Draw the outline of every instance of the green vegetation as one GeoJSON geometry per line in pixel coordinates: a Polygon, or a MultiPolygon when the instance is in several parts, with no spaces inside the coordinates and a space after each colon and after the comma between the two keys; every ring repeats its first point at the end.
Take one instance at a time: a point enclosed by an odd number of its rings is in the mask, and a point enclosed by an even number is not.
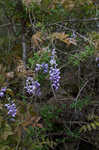
{"type": "Polygon", "coordinates": [[[52,150],[63,149],[74,150],[79,149],[80,144],[83,140],[95,146],[99,150],[99,140],[98,136],[99,122],[99,79],[99,34],[98,29],[99,25],[99,5],[97,1],[85,0],[9,0],[4,1],[0,0],[0,150],[52,150]]]}

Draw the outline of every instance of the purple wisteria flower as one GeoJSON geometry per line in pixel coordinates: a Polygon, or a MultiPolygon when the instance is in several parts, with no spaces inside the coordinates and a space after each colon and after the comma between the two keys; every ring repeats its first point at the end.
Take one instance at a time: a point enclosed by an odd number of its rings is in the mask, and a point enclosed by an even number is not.
{"type": "Polygon", "coordinates": [[[59,69],[51,67],[50,68],[50,72],[49,70],[50,78],[50,79],[52,83],[53,88],[56,90],[58,89],[60,84],[59,83],[60,77],[60,73],[59,69]]]}
{"type": "Polygon", "coordinates": [[[36,64],[35,71],[37,72],[41,70],[42,68],[43,70],[43,72],[46,73],[48,72],[48,64],[44,63],[40,64],[36,64]]]}
{"type": "Polygon", "coordinates": [[[4,96],[4,92],[0,91],[0,97],[2,98],[4,96]]]}
{"type": "Polygon", "coordinates": [[[12,102],[12,104],[5,104],[5,108],[6,106],[8,110],[8,115],[11,115],[13,117],[17,116],[16,115],[17,110],[16,107],[15,103],[12,102]]]}
{"type": "Polygon", "coordinates": [[[28,77],[26,81],[26,85],[25,88],[27,91],[27,93],[32,94],[33,94],[34,89],[35,91],[34,81],[32,77],[28,77]]]}
{"type": "Polygon", "coordinates": [[[36,96],[40,96],[41,95],[40,86],[39,82],[37,81],[34,82],[36,88],[35,93],[36,96]]]}
{"type": "Polygon", "coordinates": [[[36,64],[35,72],[36,70],[36,72],[40,70],[41,69],[41,65],[40,64],[36,64]]]}
{"type": "Polygon", "coordinates": [[[50,73],[50,78],[52,85],[52,87],[56,90],[58,90],[60,83],[59,85],[60,77],[60,71],[57,67],[57,64],[55,58],[55,52],[56,54],[55,49],[53,49],[52,52],[52,54],[50,62],[51,67],[50,68],[49,75],[50,73]]]}
{"type": "Polygon", "coordinates": [[[53,65],[57,65],[56,62],[57,61],[53,58],[55,57],[51,57],[50,64],[53,65]]]}
{"type": "Polygon", "coordinates": [[[31,94],[39,96],[41,95],[40,89],[40,85],[38,81],[34,81],[32,77],[28,77],[26,81],[26,84],[25,88],[28,94],[33,95],[31,94]]]}
{"type": "Polygon", "coordinates": [[[56,57],[55,56],[56,52],[54,48],[52,51],[52,56],[56,57]]]}
{"type": "Polygon", "coordinates": [[[41,66],[43,70],[44,73],[47,73],[48,71],[48,64],[44,63],[42,63],[41,66]]]}
{"type": "Polygon", "coordinates": [[[98,62],[99,61],[99,57],[96,57],[96,62],[98,62]]]}
{"type": "Polygon", "coordinates": [[[7,87],[5,87],[1,89],[2,92],[6,92],[7,87]]]}
{"type": "Polygon", "coordinates": [[[0,96],[1,98],[5,96],[4,95],[6,91],[7,87],[3,87],[5,88],[1,88],[0,92],[0,96]]]}

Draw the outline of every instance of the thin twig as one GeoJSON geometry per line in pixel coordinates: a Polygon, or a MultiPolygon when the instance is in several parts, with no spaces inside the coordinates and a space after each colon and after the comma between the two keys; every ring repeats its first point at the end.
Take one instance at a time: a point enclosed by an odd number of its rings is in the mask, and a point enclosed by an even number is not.
{"type": "Polygon", "coordinates": [[[68,22],[72,22],[70,23],[75,22],[86,22],[99,21],[99,18],[89,18],[87,19],[72,19],[60,21],[56,22],[52,24],[47,24],[47,26],[50,26],[55,25],[59,23],[66,22],[64,23],[68,22]]]}
{"type": "Polygon", "coordinates": [[[52,90],[55,100],[57,100],[55,92],[53,86],[51,86],[52,90]]]}
{"type": "Polygon", "coordinates": [[[66,123],[77,124],[87,124],[87,122],[79,121],[66,121],[66,123]]]}
{"type": "Polygon", "coordinates": [[[76,98],[73,100],[77,101],[81,93],[88,83],[89,81],[88,79],[84,84],[83,86],[79,91],[76,98]]]}

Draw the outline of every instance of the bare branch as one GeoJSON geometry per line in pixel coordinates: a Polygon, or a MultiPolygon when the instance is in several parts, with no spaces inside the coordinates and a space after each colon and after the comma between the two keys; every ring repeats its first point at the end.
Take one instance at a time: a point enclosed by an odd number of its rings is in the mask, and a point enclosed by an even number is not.
{"type": "Polygon", "coordinates": [[[22,44],[23,56],[23,60],[25,67],[26,65],[26,45],[25,36],[23,32],[22,37],[22,44]]]}
{"type": "Polygon", "coordinates": [[[90,18],[86,19],[73,19],[61,21],[56,22],[52,24],[47,24],[47,26],[51,26],[59,23],[63,23],[64,21],[64,23],[69,22],[91,22],[95,21],[93,22],[99,21],[99,18],[90,18]]]}
{"type": "Polygon", "coordinates": [[[88,79],[84,84],[83,86],[79,91],[76,98],[75,97],[75,101],[77,101],[81,93],[88,83],[89,81],[88,79]]]}
{"type": "Polygon", "coordinates": [[[7,23],[9,24],[4,24],[0,25],[0,29],[1,28],[11,25],[11,23],[7,23]]]}

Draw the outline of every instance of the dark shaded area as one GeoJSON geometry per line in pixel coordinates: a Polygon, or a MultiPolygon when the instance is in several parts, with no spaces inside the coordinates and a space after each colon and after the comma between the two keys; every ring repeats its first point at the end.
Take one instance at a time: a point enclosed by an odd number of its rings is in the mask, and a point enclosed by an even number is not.
{"type": "Polygon", "coordinates": [[[78,150],[99,150],[99,149],[98,149],[94,146],[91,144],[84,141],[80,141],[79,148],[78,150]]]}

